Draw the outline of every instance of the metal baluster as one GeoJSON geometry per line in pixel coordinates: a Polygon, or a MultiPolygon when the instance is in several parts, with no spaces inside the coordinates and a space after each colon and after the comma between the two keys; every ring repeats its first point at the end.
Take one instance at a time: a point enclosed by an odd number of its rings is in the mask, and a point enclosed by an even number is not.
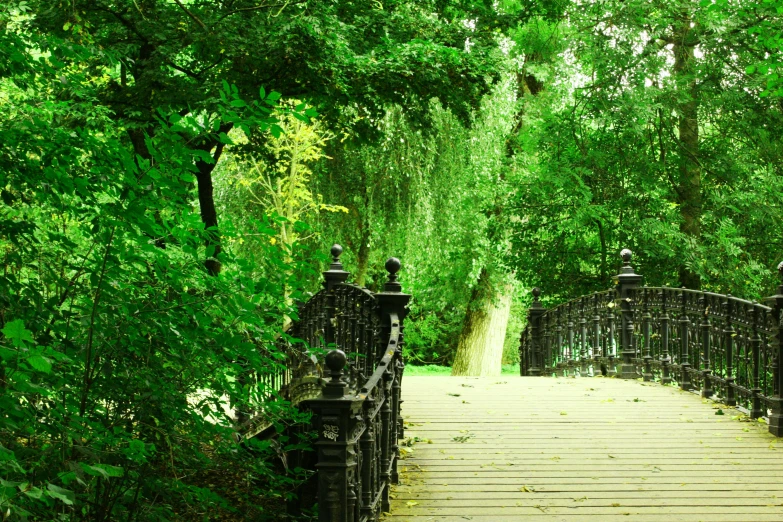
{"type": "Polygon", "coordinates": [[[393,432],[391,421],[391,414],[392,410],[391,405],[392,400],[391,395],[391,386],[393,375],[391,368],[387,367],[383,379],[383,404],[380,412],[382,428],[381,431],[381,470],[382,480],[385,485],[383,490],[381,511],[388,512],[390,508],[389,493],[391,478],[390,468],[391,464],[391,447],[393,432]]]}
{"type": "Polygon", "coordinates": [[[579,329],[580,351],[580,375],[583,376],[589,375],[590,370],[588,362],[587,331],[587,322],[584,298],[580,299],[578,304],[579,318],[579,329]]]}
{"type": "Polygon", "coordinates": [[[688,294],[683,286],[681,293],[681,309],[679,321],[680,329],[680,361],[681,377],[680,388],[684,391],[688,391],[692,389],[692,385],[689,371],[691,366],[689,361],[688,346],[690,321],[687,312],[687,298],[688,294]]]}
{"type": "Polygon", "coordinates": [[[734,308],[730,293],[726,298],[725,304],[726,314],[724,333],[724,353],[726,365],[726,375],[725,379],[726,387],[726,404],[729,406],[736,406],[736,401],[734,384],[735,380],[733,375],[734,369],[733,365],[734,337],[736,334],[733,325],[732,315],[734,312],[734,308]]]}
{"type": "Polygon", "coordinates": [[[662,385],[671,384],[672,381],[669,366],[671,362],[671,358],[669,352],[669,324],[670,318],[668,314],[667,303],[667,298],[668,288],[664,286],[661,291],[662,300],[661,317],[661,348],[662,352],[661,356],[662,370],[662,385]]]}
{"type": "Polygon", "coordinates": [[[543,362],[543,340],[544,328],[542,319],[546,311],[541,304],[539,298],[541,293],[540,289],[536,287],[532,292],[534,299],[528,312],[528,323],[531,327],[530,332],[530,339],[531,345],[529,367],[527,373],[531,376],[539,376],[542,374],[543,362]]]}
{"type": "Polygon", "coordinates": [[[607,375],[613,378],[616,374],[616,368],[615,364],[616,350],[615,325],[615,316],[614,311],[616,304],[615,300],[616,292],[617,291],[613,290],[608,293],[608,316],[609,330],[607,342],[607,348],[609,353],[608,360],[607,375]]]}
{"type": "Polygon", "coordinates": [[[374,408],[374,400],[368,397],[365,401],[362,415],[365,427],[359,443],[361,454],[361,515],[369,517],[372,513],[371,505],[375,495],[375,491],[373,487],[372,469],[375,458],[374,451],[375,436],[373,419],[371,419],[369,414],[374,408]]]}
{"type": "MultiPolygon", "coordinates": [[[[762,341],[760,348],[762,354],[760,367],[761,371],[761,386],[764,395],[768,398],[773,395],[769,387],[769,373],[767,369],[769,366],[769,341],[770,339],[766,333],[760,337],[762,341]]],[[[765,307],[762,313],[762,317],[760,323],[763,327],[768,327],[769,316],[768,311],[765,307]]]]}
{"type": "Polygon", "coordinates": [[[567,357],[568,371],[573,366],[574,340],[574,332],[573,309],[572,302],[568,302],[568,307],[567,335],[567,357]]]}
{"type": "Polygon", "coordinates": [[[543,330],[542,341],[542,361],[541,365],[542,371],[541,376],[551,376],[553,369],[553,363],[552,359],[553,355],[554,333],[555,324],[554,323],[554,315],[548,311],[541,317],[542,332],[543,330]]]}
{"type": "Polygon", "coordinates": [[[530,325],[528,324],[522,331],[520,335],[519,345],[518,352],[520,364],[520,376],[527,376],[528,360],[528,353],[529,349],[528,342],[530,325]]]}
{"type": "Polygon", "coordinates": [[[593,328],[592,337],[594,374],[596,370],[601,368],[600,362],[600,358],[603,354],[601,348],[600,308],[600,293],[595,293],[593,300],[593,328]]]}
{"type": "Polygon", "coordinates": [[[710,352],[711,346],[709,312],[710,305],[706,295],[702,294],[699,300],[702,311],[702,320],[700,326],[701,331],[702,373],[702,387],[701,396],[705,398],[710,398],[713,394],[711,376],[711,369],[710,352]]]}
{"type": "Polygon", "coordinates": [[[766,413],[762,410],[761,403],[760,372],[760,349],[761,339],[759,333],[759,320],[760,310],[754,301],[752,313],[752,326],[751,337],[749,341],[752,360],[751,359],[752,371],[752,387],[751,391],[752,395],[751,402],[752,400],[750,416],[753,420],[762,417],[766,413]]]}
{"type": "Polygon", "coordinates": [[[562,313],[561,314],[562,307],[558,307],[555,312],[556,316],[556,320],[555,337],[556,343],[554,352],[556,359],[553,364],[556,377],[563,372],[563,349],[564,351],[563,340],[562,313]]]}
{"type": "Polygon", "coordinates": [[[649,308],[649,299],[648,288],[645,286],[642,293],[642,330],[644,346],[644,353],[643,358],[644,362],[643,379],[645,382],[649,382],[653,381],[651,348],[651,343],[650,334],[652,317],[649,308]]]}

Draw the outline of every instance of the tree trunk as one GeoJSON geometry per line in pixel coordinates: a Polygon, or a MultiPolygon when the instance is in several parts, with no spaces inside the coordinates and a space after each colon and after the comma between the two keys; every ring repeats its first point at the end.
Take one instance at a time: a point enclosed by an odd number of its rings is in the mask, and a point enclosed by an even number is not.
{"type": "Polygon", "coordinates": [[[459,340],[452,372],[453,376],[494,376],[500,374],[504,343],[511,305],[511,286],[505,283],[498,289],[492,287],[488,271],[484,268],[480,275],[478,283],[471,296],[459,340]]]}
{"type": "MultiPolygon", "coordinates": [[[[210,163],[200,160],[196,162],[197,171],[196,175],[200,213],[206,232],[205,244],[206,248],[206,255],[205,266],[209,274],[215,276],[220,273],[221,266],[218,257],[222,250],[220,234],[218,228],[217,212],[214,199],[212,174],[222,154],[224,147],[224,143],[208,143],[199,148],[208,152],[215,150],[212,154],[214,162],[210,163]]],[[[221,131],[228,132],[231,126],[221,126],[221,131]],[[223,127],[228,129],[223,131],[223,127]]]]}
{"type": "MultiPolygon", "coordinates": [[[[674,75],[679,93],[678,113],[679,147],[679,177],[676,189],[679,200],[681,220],[680,231],[688,237],[698,240],[701,234],[702,199],[701,194],[701,169],[699,160],[698,91],[696,84],[694,48],[696,43],[693,39],[690,17],[686,16],[676,34],[674,46],[674,75]]],[[[700,277],[684,265],[679,268],[680,285],[693,289],[700,289],[700,277]]]]}
{"type": "Polygon", "coordinates": [[[355,283],[359,286],[364,286],[366,278],[367,271],[370,253],[368,233],[367,235],[364,231],[369,227],[362,226],[362,230],[360,234],[360,243],[357,256],[357,265],[355,277],[355,283]]]}

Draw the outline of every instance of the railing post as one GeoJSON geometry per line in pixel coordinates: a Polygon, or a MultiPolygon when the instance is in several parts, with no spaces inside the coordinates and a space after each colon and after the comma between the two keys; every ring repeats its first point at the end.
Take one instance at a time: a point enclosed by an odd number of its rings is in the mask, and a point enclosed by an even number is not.
{"type": "Polygon", "coordinates": [[[621,318],[621,338],[622,360],[620,372],[620,377],[624,379],[636,378],[636,370],[633,360],[636,354],[634,346],[633,325],[634,306],[632,298],[637,287],[641,284],[643,277],[635,273],[630,264],[633,255],[629,249],[622,249],[621,254],[623,265],[619,274],[613,277],[618,287],[618,297],[620,302],[621,318]]]}
{"type": "Polygon", "coordinates": [[[327,291],[327,302],[325,308],[326,319],[325,324],[324,339],[327,346],[336,342],[335,336],[336,326],[333,320],[335,318],[336,298],[334,290],[336,286],[347,281],[350,273],[343,270],[343,266],[339,259],[344,249],[338,244],[334,244],[330,250],[333,260],[328,270],[323,272],[324,280],[322,284],[327,291]]]}
{"type": "Polygon", "coordinates": [[[543,355],[542,350],[543,346],[543,327],[541,319],[546,310],[541,304],[539,297],[542,291],[537,287],[532,290],[534,300],[528,312],[528,323],[531,327],[530,329],[531,335],[529,340],[531,345],[530,356],[530,365],[527,372],[529,376],[538,376],[542,375],[542,359],[543,355]]]}
{"type": "MultiPolygon", "coordinates": [[[[771,414],[769,418],[769,432],[778,437],[783,437],[783,284],[778,287],[777,294],[766,299],[766,304],[772,308],[773,327],[776,329],[776,335],[770,347],[773,355],[773,387],[774,395],[768,400],[771,408],[771,414]]],[[[783,261],[778,266],[778,271],[783,283],[783,261]]]]}
{"type": "Polygon", "coordinates": [[[315,425],[318,435],[316,445],[317,457],[319,522],[354,522],[358,493],[356,489],[357,477],[357,441],[352,438],[356,425],[360,422],[362,401],[346,395],[347,385],[343,378],[343,370],[347,361],[346,354],[337,348],[326,354],[325,363],[330,372],[331,380],[324,386],[321,397],[309,402],[316,418],[315,425]]]}
{"type": "MultiPolygon", "coordinates": [[[[390,435],[391,451],[390,459],[393,458],[393,463],[390,470],[390,480],[394,483],[398,482],[398,475],[397,462],[399,455],[399,439],[404,438],[404,424],[401,412],[401,382],[404,370],[404,363],[402,349],[404,338],[404,320],[408,312],[407,306],[411,298],[410,294],[402,293],[402,288],[397,275],[401,267],[401,263],[399,259],[392,257],[386,261],[385,266],[388,273],[388,279],[382,292],[376,294],[382,320],[381,329],[381,339],[388,339],[394,325],[390,320],[392,314],[396,314],[399,321],[400,335],[391,369],[394,373],[391,391],[391,414],[390,427],[392,431],[390,435]]],[[[388,504],[388,487],[384,494],[384,505],[388,504]]]]}

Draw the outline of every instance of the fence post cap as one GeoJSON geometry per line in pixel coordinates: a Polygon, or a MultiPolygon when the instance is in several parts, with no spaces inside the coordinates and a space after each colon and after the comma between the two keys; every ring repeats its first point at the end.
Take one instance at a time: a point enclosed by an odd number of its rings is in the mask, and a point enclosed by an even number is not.
{"type": "Polygon", "coordinates": [[[388,273],[388,280],[384,285],[384,292],[401,292],[402,287],[398,280],[398,276],[397,274],[401,268],[401,263],[399,259],[395,257],[390,257],[385,264],[385,268],[388,273]]]}
{"type": "MultiPolygon", "coordinates": [[[[623,264],[620,270],[620,273],[612,277],[616,285],[619,285],[623,288],[634,288],[640,285],[643,280],[643,276],[635,273],[634,268],[630,265],[633,256],[630,249],[625,248],[620,253],[623,264]]],[[[622,297],[625,297],[623,290],[622,295],[622,297]]]]}
{"type": "Polygon", "coordinates": [[[350,275],[350,273],[343,270],[343,266],[339,258],[343,251],[342,245],[334,244],[330,249],[330,253],[332,257],[332,262],[329,266],[329,269],[323,273],[324,279],[323,286],[330,292],[337,284],[344,283],[350,275]]]}
{"type": "Polygon", "coordinates": [[[336,398],[344,396],[346,384],[343,380],[343,370],[347,362],[346,354],[341,349],[333,349],[324,357],[325,364],[330,371],[331,380],[326,385],[323,390],[324,397],[336,398]]]}

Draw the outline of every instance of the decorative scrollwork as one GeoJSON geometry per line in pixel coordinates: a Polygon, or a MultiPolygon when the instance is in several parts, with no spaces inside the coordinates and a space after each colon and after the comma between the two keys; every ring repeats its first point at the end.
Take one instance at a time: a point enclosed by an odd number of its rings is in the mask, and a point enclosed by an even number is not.
{"type": "Polygon", "coordinates": [[[333,441],[337,440],[339,436],[339,427],[335,425],[324,424],[323,427],[323,431],[322,433],[323,437],[333,441]]]}

